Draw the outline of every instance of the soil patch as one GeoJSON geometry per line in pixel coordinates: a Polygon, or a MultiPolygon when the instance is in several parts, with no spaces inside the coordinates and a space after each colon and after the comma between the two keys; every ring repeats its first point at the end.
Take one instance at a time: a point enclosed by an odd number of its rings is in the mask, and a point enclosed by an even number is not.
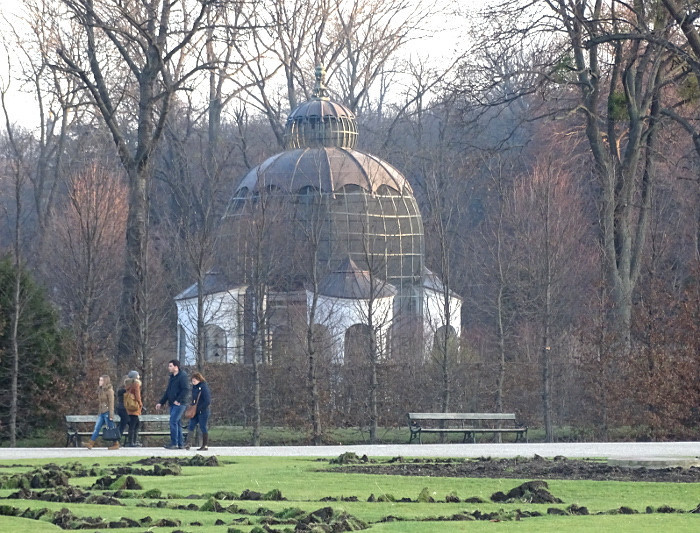
{"type": "Polygon", "coordinates": [[[366,474],[482,478],[551,479],[579,480],[669,482],[680,482],[695,483],[700,482],[700,468],[695,467],[685,468],[679,467],[654,469],[613,466],[600,462],[560,457],[549,459],[536,456],[532,458],[521,457],[501,459],[486,458],[470,459],[416,459],[408,460],[398,457],[381,463],[373,460],[362,461],[333,468],[333,471],[353,472],[366,474]]]}

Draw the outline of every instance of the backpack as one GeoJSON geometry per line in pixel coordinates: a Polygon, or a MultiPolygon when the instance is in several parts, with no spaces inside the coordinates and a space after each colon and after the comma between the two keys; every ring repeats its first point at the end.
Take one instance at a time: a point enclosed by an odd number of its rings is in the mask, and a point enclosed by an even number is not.
{"type": "Polygon", "coordinates": [[[130,391],[126,391],[124,394],[124,401],[123,399],[124,406],[127,412],[136,412],[139,410],[140,406],[134,394],[130,391]]]}

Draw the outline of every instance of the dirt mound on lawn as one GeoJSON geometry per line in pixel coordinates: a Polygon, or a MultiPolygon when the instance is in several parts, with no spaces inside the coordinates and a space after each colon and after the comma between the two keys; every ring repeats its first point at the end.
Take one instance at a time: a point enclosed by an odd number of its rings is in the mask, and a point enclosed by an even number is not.
{"type": "Polygon", "coordinates": [[[613,466],[606,463],[590,460],[569,459],[562,457],[551,459],[536,456],[532,458],[521,457],[502,459],[483,458],[473,459],[406,459],[399,457],[381,463],[373,460],[362,464],[348,464],[338,468],[343,471],[371,474],[388,474],[410,476],[431,476],[485,478],[595,480],[665,482],[680,482],[695,483],[700,482],[700,468],[692,467],[688,468],[674,467],[653,469],[613,466]]]}

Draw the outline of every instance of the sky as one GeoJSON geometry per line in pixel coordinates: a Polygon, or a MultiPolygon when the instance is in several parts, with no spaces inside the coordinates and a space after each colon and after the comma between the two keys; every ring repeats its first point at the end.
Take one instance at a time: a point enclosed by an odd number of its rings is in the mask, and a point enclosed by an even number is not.
{"type": "MultiPolygon", "coordinates": [[[[10,68],[16,68],[17,59],[13,57],[13,51],[4,46],[0,46],[0,90],[6,90],[6,102],[11,122],[28,129],[36,129],[38,122],[37,104],[32,94],[27,92],[27,88],[22,88],[17,80],[13,78],[10,68]]],[[[409,56],[419,54],[424,57],[428,55],[435,61],[440,61],[449,56],[463,37],[463,30],[459,25],[459,19],[455,17],[446,17],[438,32],[431,36],[408,44],[405,53],[409,56]]],[[[7,33],[10,28],[8,21],[13,21],[21,13],[22,5],[22,0],[0,0],[0,36],[7,33]]],[[[495,0],[459,0],[460,8],[478,9],[495,0]]],[[[0,116],[4,126],[4,114],[0,116]]]]}

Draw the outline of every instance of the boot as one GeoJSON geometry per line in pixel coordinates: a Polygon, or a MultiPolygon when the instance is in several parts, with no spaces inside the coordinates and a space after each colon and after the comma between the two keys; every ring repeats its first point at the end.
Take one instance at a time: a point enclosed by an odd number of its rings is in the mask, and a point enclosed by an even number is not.
{"type": "Polygon", "coordinates": [[[93,448],[96,441],[91,439],[90,441],[85,444],[85,446],[86,448],[91,450],[93,448]]]}
{"type": "Polygon", "coordinates": [[[184,444],[183,442],[184,448],[185,450],[189,450],[190,449],[190,445],[188,441],[189,441],[189,433],[188,433],[184,440],[184,444]]]}
{"type": "Polygon", "coordinates": [[[120,446],[119,441],[114,441],[112,445],[107,448],[109,450],[116,450],[120,448],[120,446]]]}
{"type": "Polygon", "coordinates": [[[208,450],[208,433],[202,435],[202,446],[199,448],[197,449],[200,451],[204,451],[208,450]]]}

